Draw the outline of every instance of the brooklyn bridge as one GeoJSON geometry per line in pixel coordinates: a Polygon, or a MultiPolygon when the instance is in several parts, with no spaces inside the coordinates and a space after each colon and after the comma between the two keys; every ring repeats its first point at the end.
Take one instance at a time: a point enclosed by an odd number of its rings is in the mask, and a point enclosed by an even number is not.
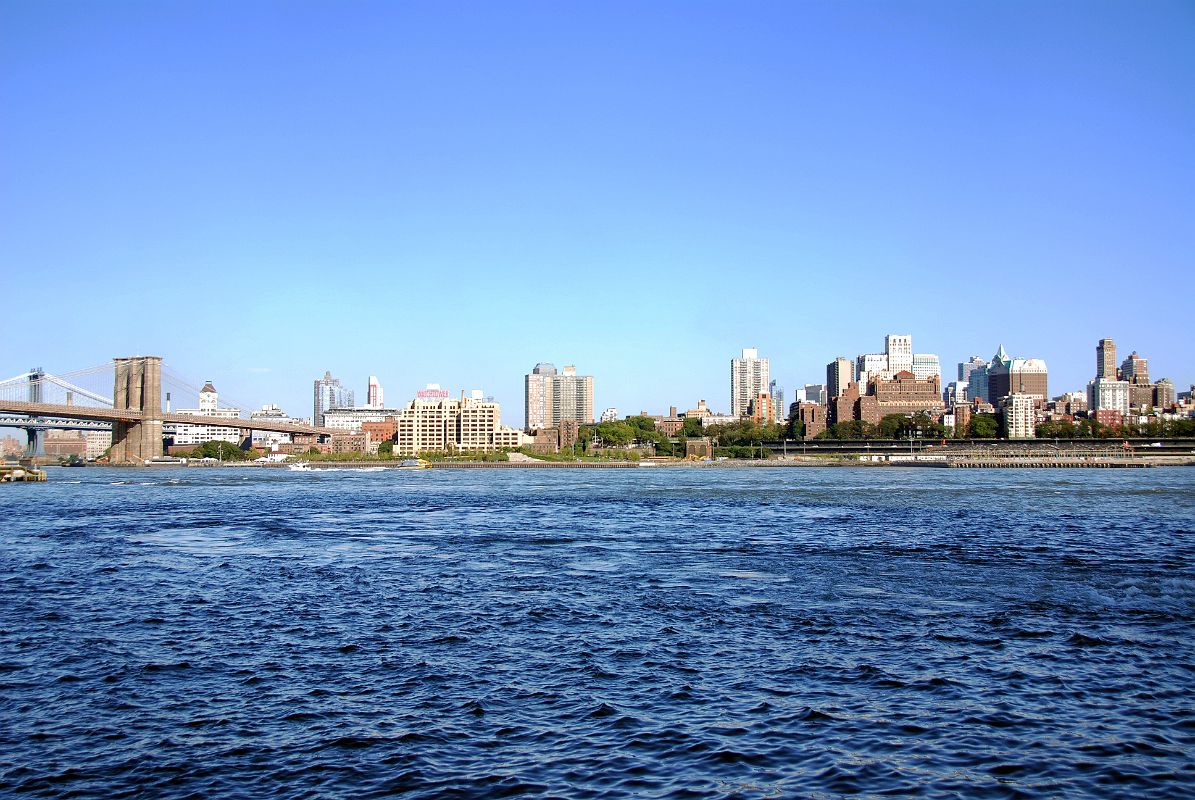
{"type": "Polygon", "coordinates": [[[112,444],[108,459],[114,463],[138,464],[163,455],[163,439],[177,424],[239,429],[249,436],[253,430],[324,437],[334,432],[318,426],[265,418],[248,419],[239,417],[173,413],[163,401],[163,392],[168,399],[171,385],[186,391],[197,390],[183,379],[168,373],[166,384],[161,356],[134,356],[114,359],[111,363],[59,375],[52,375],[39,368],[0,382],[0,427],[22,428],[27,433],[30,453],[37,453],[43,431],[53,429],[112,430],[112,444]],[[112,396],[80,384],[107,378],[109,372],[112,376],[112,396]]]}

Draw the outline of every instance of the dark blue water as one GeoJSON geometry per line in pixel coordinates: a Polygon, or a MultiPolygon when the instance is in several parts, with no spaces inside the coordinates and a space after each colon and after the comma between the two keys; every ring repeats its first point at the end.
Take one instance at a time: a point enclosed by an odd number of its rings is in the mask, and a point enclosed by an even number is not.
{"type": "Polygon", "coordinates": [[[1195,797],[1195,470],[644,469],[623,471],[297,472],[227,468],[219,470],[56,470],[47,485],[0,486],[0,793],[56,797],[495,797],[518,794],[561,797],[1195,797]]]}

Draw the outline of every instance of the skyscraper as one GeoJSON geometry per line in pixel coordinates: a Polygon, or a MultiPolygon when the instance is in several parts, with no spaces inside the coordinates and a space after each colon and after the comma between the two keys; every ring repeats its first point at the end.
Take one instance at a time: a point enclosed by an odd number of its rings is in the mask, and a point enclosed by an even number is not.
{"type": "Polygon", "coordinates": [[[1149,377],[1148,360],[1141,356],[1134,350],[1122,363],[1120,369],[1120,375],[1122,379],[1136,385],[1146,385],[1150,383],[1149,377]]]}
{"type": "Polygon", "coordinates": [[[368,395],[367,406],[371,408],[380,408],[384,407],[383,395],[384,396],[383,390],[376,376],[370,375],[368,385],[368,395]]]}
{"type": "Polygon", "coordinates": [[[314,387],[313,424],[318,426],[323,425],[323,413],[332,408],[352,408],[355,402],[355,396],[353,390],[344,388],[339,379],[333,378],[330,372],[326,372],[324,378],[315,380],[314,387]]]}
{"type": "Polygon", "coordinates": [[[750,413],[751,404],[760,394],[768,392],[769,376],[769,360],[759,358],[757,349],[753,348],[742,349],[742,357],[731,359],[731,416],[746,418],[750,413]]]}
{"type": "Polygon", "coordinates": [[[838,397],[849,383],[854,382],[854,366],[850,359],[840,356],[827,365],[827,391],[830,398],[838,397]]]}
{"type": "Polygon", "coordinates": [[[986,395],[983,399],[994,406],[998,407],[1001,398],[1010,394],[1010,369],[1012,361],[1001,343],[987,368],[987,386],[986,395]]]}
{"type": "Polygon", "coordinates": [[[1099,339],[1096,350],[1097,360],[1096,380],[1105,379],[1114,381],[1118,379],[1116,359],[1116,346],[1114,340],[1110,338],[1099,339]]]}
{"type": "Polygon", "coordinates": [[[558,425],[566,420],[581,424],[591,424],[593,420],[593,376],[577,376],[575,366],[565,366],[560,374],[552,363],[540,362],[525,378],[525,425],[529,431],[558,425]]]}
{"type": "Polygon", "coordinates": [[[892,375],[902,371],[913,371],[914,357],[912,346],[911,335],[890,334],[885,337],[885,352],[888,362],[887,370],[892,375]]]}
{"type": "Polygon", "coordinates": [[[531,372],[525,376],[525,426],[527,430],[535,430],[550,426],[551,414],[550,401],[551,397],[550,380],[558,375],[554,364],[542,362],[535,366],[531,372]]]}
{"type": "Polygon", "coordinates": [[[973,355],[968,361],[959,363],[957,370],[957,380],[961,382],[969,382],[971,374],[974,369],[987,366],[988,362],[979,357],[973,355]]]}
{"type": "Polygon", "coordinates": [[[776,422],[785,422],[786,407],[784,401],[785,395],[783,387],[773,378],[769,383],[769,391],[775,410],[776,422]]]}

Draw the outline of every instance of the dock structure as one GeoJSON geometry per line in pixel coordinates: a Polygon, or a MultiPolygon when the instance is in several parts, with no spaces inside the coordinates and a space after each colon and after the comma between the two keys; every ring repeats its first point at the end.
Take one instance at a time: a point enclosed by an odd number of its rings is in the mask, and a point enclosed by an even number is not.
{"type": "Polygon", "coordinates": [[[0,465],[0,483],[46,482],[47,478],[47,472],[43,470],[21,465],[0,465]]]}
{"type": "Polygon", "coordinates": [[[1158,465],[1149,461],[1124,459],[959,459],[946,462],[949,468],[973,468],[977,469],[994,468],[1021,468],[1025,469],[1044,468],[1151,468],[1158,465]]]}

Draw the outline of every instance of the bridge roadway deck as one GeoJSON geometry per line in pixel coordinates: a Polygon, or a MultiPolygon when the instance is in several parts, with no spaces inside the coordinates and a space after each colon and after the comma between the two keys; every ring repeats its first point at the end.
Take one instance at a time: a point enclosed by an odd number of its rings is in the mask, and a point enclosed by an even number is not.
{"type": "MultiPolygon", "coordinates": [[[[69,405],[0,400],[0,413],[24,414],[35,417],[50,417],[68,419],[135,422],[143,419],[142,411],[134,409],[108,409],[69,405]]],[[[250,419],[163,413],[160,420],[165,423],[235,428],[244,431],[258,430],[270,432],[329,436],[335,433],[332,429],[294,423],[273,422],[265,419],[250,419]]]]}

